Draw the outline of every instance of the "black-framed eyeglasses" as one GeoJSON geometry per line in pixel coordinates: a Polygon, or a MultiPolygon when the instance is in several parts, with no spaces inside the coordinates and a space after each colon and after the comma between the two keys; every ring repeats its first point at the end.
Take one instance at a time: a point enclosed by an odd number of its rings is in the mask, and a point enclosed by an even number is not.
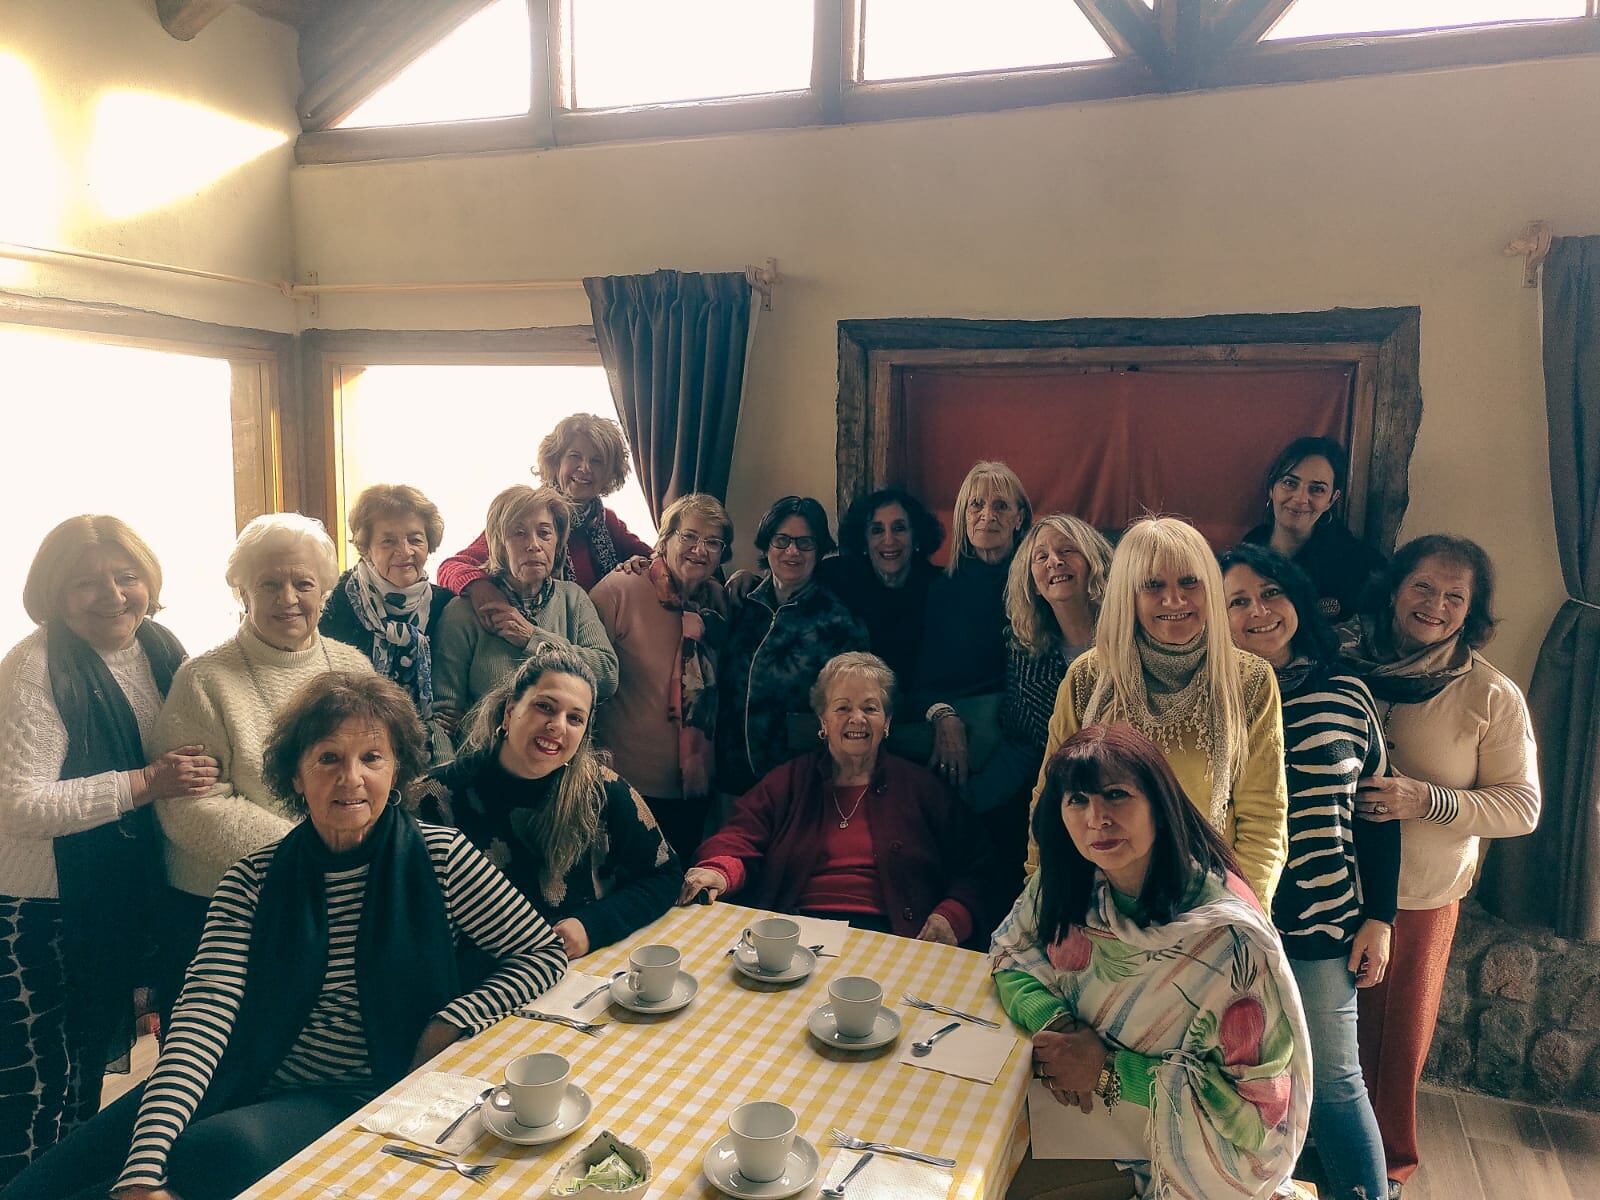
{"type": "Polygon", "coordinates": [[[791,537],[785,534],[774,534],[770,540],[769,545],[771,549],[780,551],[788,549],[792,546],[803,552],[809,553],[815,550],[817,546],[817,538],[810,536],[791,537]]]}

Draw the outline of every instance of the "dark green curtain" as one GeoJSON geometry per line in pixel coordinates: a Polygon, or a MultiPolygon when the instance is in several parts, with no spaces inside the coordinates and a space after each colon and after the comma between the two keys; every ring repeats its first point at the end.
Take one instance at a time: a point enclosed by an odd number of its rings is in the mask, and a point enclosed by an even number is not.
{"type": "Polygon", "coordinates": [[[1496,845],[1490,853],[1480,896],[1489,908],[1508,919],[1548,926],[1564,936],[1600,941],[1600,237],[1557,239],[1543,269],[1543,346],[1555,528],[1568,599],[1559,610],[1543,643],[1528,697],[1539,746],[1543,809],[1539,828],[1532,836],[1496,845]]]}
{"type": "Polygon", "coordinates": [[[706,492],[725,502],[745,373],[746,351],[753,320],[750,285],[741,273],[698,274],[663,270],[643,276],[592,277],[585,280],[598,347],[647,502],[657,520],[670,501],[690,492],[706,492]]]}

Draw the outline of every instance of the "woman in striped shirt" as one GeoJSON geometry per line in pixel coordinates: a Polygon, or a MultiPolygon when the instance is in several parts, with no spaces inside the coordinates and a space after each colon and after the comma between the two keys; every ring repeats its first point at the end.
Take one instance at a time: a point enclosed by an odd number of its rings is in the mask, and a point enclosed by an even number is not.
{"type": "Polygon", "coordinates": [[[217,889],[158,1063],[148,1083],[105,1110],[14,1181],[6,1200],[101,1198],[109,1186],[118,1200],[223,1200],[236,1196],[377,1094],[458,1040],[483,1030],[553,985],[567,967],[560,941],[515,888],[455,830],[418,824],[393,801],[426,764],[425,736],[409,698],[392,681],[373,675],[328,673],[303,686],[280,716],[264,755],[264,780],[306,819],[283,838],[235,863],[217,889]],[[497,961],[487,977],[472,989],[457,973],[457,947],[468,940],[497,961]]]}
{"type": "Polygon", "coordinates": [[[1401,843],[1393,825],[1355,820],[1356,787],[1360,778],[1388,773],[1382,728],[1369,689],[1338,658],[1338,638],[1320,616],[1316,587],[1305,573],[1277,551],[1245,543],[1221,556],[1226,607],[1234,644],[1267,660],[1274,667],[1281,695],[1288,794],[1288,858],[1274,898],[1273,916],[1302,996],[1311,1039],[1314,1083],[1310,1126],[1335,1200],[1388,1195],[1382,1142],[1360,1068],[1357,1044],[1357,990],[1381,982],[1389,962],[1391,929],[1396,913],[1401,843]]]}

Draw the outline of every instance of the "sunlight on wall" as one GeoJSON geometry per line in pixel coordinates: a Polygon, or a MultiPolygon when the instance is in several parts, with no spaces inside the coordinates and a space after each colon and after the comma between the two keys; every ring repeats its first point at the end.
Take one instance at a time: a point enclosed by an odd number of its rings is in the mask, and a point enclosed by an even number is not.
{"type": "Polygon", "coordinates": [[[289,140],[283,131],[266,128],[191,102],[149,92],[117,89],[105,92],[96,103],[87,158],[88,185],[101,212],[112,218],[132,217],[188,197],[289,140]]]}
{"type": "MultiPolygon", "coordinates": [[[[30,67],[18,56],[0,51],[0,160],[9,183],[0,187],[0,240],[31,244],[50,243],[58,236],[59,212],[63,197],[62,166],[55,148],[42,95],[30,67]]],[[[28,277],[33,268],[28,263],[0,259],[0,285],[13,285],[28,277]]]]}
{"type": "Polygon", "coordinates": [[[163,620],[194,654],[209,648],[237,630],[239,608],[223,579],[226,557],[235,537],[230,410],[230,368],[225,361],[95,343],[75,338],[0,327],[0,433],[8,452],[0,481],[0,510],[7,514],[9,553],[0,558],[0,653],[34,628],[21,607],[21,594],[28,569],[42,537],[63,519],[84,512],[110,513],[124,519],[151,547],[164,569],[163,620]]]}

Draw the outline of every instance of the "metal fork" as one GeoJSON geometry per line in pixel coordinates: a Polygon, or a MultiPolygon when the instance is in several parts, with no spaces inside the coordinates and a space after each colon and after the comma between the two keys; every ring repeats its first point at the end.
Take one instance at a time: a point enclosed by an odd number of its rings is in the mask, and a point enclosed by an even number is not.
{"type": "Polygon", "coordinates": [[[475,1182],[484,1183],[498,1164],[469,1164],[417,1148],[389,1144],[382,1147],[382,1152],[401,1159],[436,1169],[453,1171],[475,1182]]]}
{"type": "Polygon", "coordinates": [[[940,1167],[952,1168],[957,1164],[955,1159],[928,1154],[886,1144],[867,1141],[854,1137],[837,1128],[832,1128],[831,1133],[832,1142],[837,1146],[858,1151],[871,1151],[898,1156],[940,1167]]]}
{"type": "Polygon", "coordinates": [[[553,1023],[574,1029],[580,1032],[598,1035],[610,1022],[588,1022],[532,1009],[515,1010],[515,1015],[528,1019],[553,1023]]]}
{"type": "Polygon", "coordinates": [[[991,1029],[1000,1029],[999,1024],[995,1021],[946,1006],[927,1001],[911,993],[903,993],[902,999],[906,1003],[916,1008],[961,1018],[991,1029]]]}

